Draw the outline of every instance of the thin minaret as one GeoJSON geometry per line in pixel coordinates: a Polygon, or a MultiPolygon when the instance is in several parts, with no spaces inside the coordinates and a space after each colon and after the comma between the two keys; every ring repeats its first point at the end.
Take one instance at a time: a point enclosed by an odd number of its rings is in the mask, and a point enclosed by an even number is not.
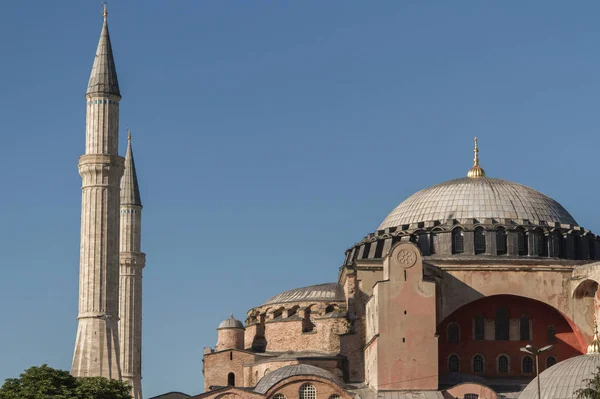
{"type": "Polygon", "coordinates": [[[121,379],[119,356],[118,328],[119,286],[119,235],[120,181],[124,167],[124,160],[118,153],[119,103],[121,99],[107,23],[107,14],[105,5],[103,26],[86,94],[86,133],[85,154],[79,158],[79,172],[82,178],[82,202],[78,328],[71,374],[77,377],[101,376],[113,379],[121,379]]]}
{"type": "Polygon", "coordinates": [[[128,142],[125,160],[125,171],[121,181],[120,214],[120,278],[119,333],[121,349],[120,353],[122,378],[132,386],[132,399],[142,399],[141,372],[142,325],[142,271],[145,265],[145,254],[141,252],[141,236],[142,206],[131,143],[131,134],[128,130],[128,142]]]}

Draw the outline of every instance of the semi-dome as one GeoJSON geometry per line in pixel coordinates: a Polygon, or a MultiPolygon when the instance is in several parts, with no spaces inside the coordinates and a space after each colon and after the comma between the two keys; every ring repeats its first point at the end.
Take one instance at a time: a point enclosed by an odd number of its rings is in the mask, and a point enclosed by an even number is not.
{"type": "Polygon", "coordinates": [[[419,191],[408,198],[395,208],[384,220],[380,225],[378,230],[421,222],[440,221],[445,221],[449,219],[504,219],[538,221],[571,225],[578,225],[575,220],[564,207],[551,198],[533,189],[520,184],[499,179],[482,176],[477,178],[468,177],[451,180],[419,191]]]}
{"type": "Polygon", "coordinates": [[[279,294],[272,297],[262,305],[280,304],[292,302],[313,301],[317,302],[330,301],[345,301],[345,297],[343,289],[338,283],[325,283],[311,286],[293,289],[279,294]]]}
{"type": "Polygon", "coordinates": [[[228,319],[224,320],[219,324],[218,329],[233,328],[244,328],[244,326],[242,322],[236,319],[235,319],[232,314],[228,319]]]}
{"type": "Polygon", "coordinates": [[[341,385],[340,381],[330,372],[315,366],[306,364],[296,364],[282,367],[262,377],[253,391],[264,394],[275,385],[281,381],[290,377],[297,376],[314,376],[326,379],[336,384],[341,385]]]}

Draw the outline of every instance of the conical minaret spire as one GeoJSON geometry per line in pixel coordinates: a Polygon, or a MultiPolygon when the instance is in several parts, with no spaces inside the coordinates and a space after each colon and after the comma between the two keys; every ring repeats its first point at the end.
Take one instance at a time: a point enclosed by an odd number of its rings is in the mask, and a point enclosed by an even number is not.
{"type": "Polygon", "coordinates": [[[76,377],[101,376],[112,379],[121,379],[119,355],[118,324],[119,298],[119,236],[120,180],[123,174],[124,160],[118,154],[119,104],[121,97],[119,91],[107,23],[107,14],[105,9],[102,30],[86,94],[86,129],[85,152],[79,159],[79,172],[82,178],[82,204],[80,260],[78,329],[71,373],[76,377]]]}
{"type": "Polygon", "coordinates": [[[90,78],[88,85],[87,94],[97,93],[110,94],[120,96],[120,92],[109,32],[108,27],[108,12],[105,4],[103,13],[104,21],[90,78]]]}
{"type": "Polygon", "coordinates": [[[128,142],[125,160],[125,171],[121,181],[120,222],[120,263],[119,334],[121,349],[120,355],[122,376],[123,380],[128,381],[132,388],[132,399],[142,399],[141,373],[142,335],[142,272],[145,265],[145,255],[141,250],[141,235],[142,207],[131,142],[131,132],[128,130],[128,142]]]}

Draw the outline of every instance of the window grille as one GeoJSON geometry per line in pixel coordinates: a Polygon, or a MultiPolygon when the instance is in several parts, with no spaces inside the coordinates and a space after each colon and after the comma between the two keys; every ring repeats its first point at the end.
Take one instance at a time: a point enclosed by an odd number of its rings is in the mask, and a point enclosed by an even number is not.
{"type": "Polygon", "coordinates": [[[452,231],[453,243],[453,253],[457,254],[459,253],[463,253],[464,251],[464,234],[462,230],[457,228],[452,231]]]}
{"type": "Polygon", "coordinates": [[[316,399],[316,390],[314,386],[310,384],[304,384],[300,387],[299,392],[299,399],[316,399]]]}
{"type": "Polygon", "coordinates": [[[475,250],[475,254],[480,254],[485,253],[486,249],[485,235],[485,231],[481,227],[477,227],[475,230],[474,234],[475,250]]]}
{"type": "Polygon", "coordinates": [[[448,360],[448,367],[450,372],[458,372],[460,369],[460,360],[458,356],[456,355],[451,355],[448,360]]]}
{"type": "Polygon", "coordinates": [[[528,356],[524,356],[526,357],[523,357],[522,366],[523,373],[528,374],[529,374],[533,373],[533,361],[532,357],[528,356]]]}
{"type": "Polygon", "coordinates": [[[498,372],[501,373],[508,373],[509,371],[509,358],[505,355],[501,355],[498,359],[498,372]]]}
{"type": "Polygon", "coordinates": [[[478,373],[483,373],[484,371],[484,361],[483,356],[479,355],[475,355],[473,359],[473,372],[478,373]]]}
{"type": "Polygon", "coordinates": [[[501,228],[499,228],[496,232],[496,242],[497,254],[499,255],[503,255],[507,254],[507,237],[505,229],[501,228]]]}
{"type": "Polygon", "coordinates": [[[523,256],[528,255],[527,237],[524,231],[520,230],[522,231],[518,231],[518,252],[520,256],[523,256]]]}

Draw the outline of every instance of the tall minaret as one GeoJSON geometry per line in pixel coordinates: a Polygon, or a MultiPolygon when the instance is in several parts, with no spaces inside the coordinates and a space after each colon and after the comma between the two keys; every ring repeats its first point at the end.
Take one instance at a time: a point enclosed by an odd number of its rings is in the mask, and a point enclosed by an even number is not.
{"type": "Polygon", "coordinates": [[[79,158],[79,172],[82,178],[82,202],[78,328],[71,374],[77,377],[90,376],[102,376],[113,379],[121,379],[119,356],[118,327],[119,264],[119,235],[120,181],[124,167],[124,160],[118,153],[119,103],[121,98],[117,78],[107,23],[106,6],[104,12],[104,22],[86,94],[86,153],[79,158]]]}
{"type": "Polygon", "coordinates": [[[121,181],[120,230],[120,278],[119,333],[121,349],[120,355],[122,376],[123,380],[128,381],[132,387],[132,399],[142,399],[141,372],[142,323],[142,271],[145,265],[145,254],[141,252],[141,232],[142,206],[131,144],[131,135],[128,131],[128,144],[125,159],[125,172],[121,181]]]}

